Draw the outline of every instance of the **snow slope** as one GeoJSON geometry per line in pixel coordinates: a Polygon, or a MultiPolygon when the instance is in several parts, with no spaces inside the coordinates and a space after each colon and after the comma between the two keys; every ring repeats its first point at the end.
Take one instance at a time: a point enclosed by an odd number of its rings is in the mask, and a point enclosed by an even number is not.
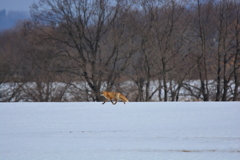
{"type": "Polygon", "coordinates": [[[0,160],[121,160],[192,160],[240,160],[240,102],[192,102],[147,102],[143,103],[131,102],[125,105],[120,102],[113,106],[110,102],[103,104],[96,102],[83,102],[79,103],[0,103],[0,160]]]}

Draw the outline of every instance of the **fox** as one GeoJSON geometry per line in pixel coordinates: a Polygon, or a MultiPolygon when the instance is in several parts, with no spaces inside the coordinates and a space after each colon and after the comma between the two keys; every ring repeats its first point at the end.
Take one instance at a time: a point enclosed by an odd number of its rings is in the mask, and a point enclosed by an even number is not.
{"type": "Polygon", "coordinates": [[[109,100],[111,101],[114,106],[118,101],[119,98],[122,102],[124,102],[125,105],[125,102],[129,102],[127,98],[122,94],[118,92],[111,92],[103,91],[102,93],[101,91],[101,96],[104,96],[106,98],[102,104],[103,104],[109,100]],[[115,100],[115,103],[112,101],[115,100]]]}

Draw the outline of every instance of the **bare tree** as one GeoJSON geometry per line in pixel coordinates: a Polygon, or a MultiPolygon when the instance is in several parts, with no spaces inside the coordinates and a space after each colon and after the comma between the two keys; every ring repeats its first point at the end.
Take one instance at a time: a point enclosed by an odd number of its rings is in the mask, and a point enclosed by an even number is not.
{"type": "Polygon", "coordinates": [[[212,55],[213,57],[212,51],[213,53],[211,46],[212,36],[214,32],[213,24],[211,24],[213,20],[212,17],[213,10],[213,6],[212,1],[207,1],[204,3],[200,3],[202,2],[198,0],[195,4],[194,2],[192,8],[194,8],[192,15],[192,20],[191,24],[192,26],[190,30],[189,29],[188,43],[190,50],[192,60],[196,63],[197,67],[196,71],[198,76],[197,78],[198,78],[200,82],[200,86],[198,89],[200,93],[198,98],[202,99],[204,101],[209,101],[210,97],[209,80],[213,77],[210,77],[212,71],[210,65],[211,67],[212,55]]]}
{"type": "Polygon", "coordinates": [[[239,4],[235,1],[222,1],[216,4],[216,20],[217,36],[215,44],[217,45],[217,72],[217,84],[216,101],[222,100],[223,101],[229,100],[231,99],[236,100],[238,93],[238,89],[239,84],[238,80],[239,74],[239,65],[236,64],[239,58],[239,4]],[[236,81],[233,93],[230,84],[232,80],[236,81]]]}
{"type": "MultiPolygon", "coordinates": [[[[168,101],[169,92],[170,94],[173,100],[174,100],[181,87],[184,78],[180,78],[176,71],[177,68],[180,68],[180,66],[183,62],[186,56],[184,49],[184,33],[186,30],[188,25],[184,25],[180,27],[184,22],[184,18],[186,10],[185,5],[188,4],[188,1],[163,1],[165,2],[159,1],[153,1],[150,14],[152,15],[153,24],[151,29],[154,34],[154,38],[152,39],[150,48],[153,47],[152,49],[155,54],[154,62],[156,70],[158,70],[158,76],[159,80],[163,85],[159,84],[159,90],[162,85],[164,92],[164,101],[168,101]],[[173,89],[173,84],[179,86],[173,89]]],[[[184,72],[188,70],[186,69],[184,72]]]]}
{"type": "Polygon", "coordinates": [[[124,34],[121,32],[125,31],[125,24],[117,24],[116,20],[122,16],[124,16],[124,12],[129,7],[123,6],[122,7],[119,1],[115,6],[111,6],[107,0],[97,0],[93,1],[81,0],[40,0],[39,4],[34,4],[31,9],[32,19],[35,25],[35,28],[39,29],[46,39],[51,39],[62,45],[62,55],[67,61],[72,63],[69,67],[63,67],[62,71],[70,72],[78,76],[80,80],[86,81],[94,97],[93,101],[100,101],[100,91],[104,80],[108,80],[107,84],[108,84],[107,88],[111,88],[120,74],[127,66],[128,62],[134,51],[131,35],[124,34]],[[53,31],[50,33],[46,33],[43,28],[48,27],[53,31]],[[111,30],[116,35],[112,36],[107,33],[111,30]],[[124,50],[120,47],[128,48],[128,50],[124,50]],[[107,50],[104,48],[107,44],[107,50]]]}
{"type": "Polygon", "coordinates": [[[20,50],[19,52],[20,48],[26,43],[23,41],[21,41],[21,34],[19,34],[18,30],[14,29],[15,30],[7,30],[1,33],[0,36],[0,53],[1,57],[0,62],[0,101],[8,102],[12,101],[16,101],[16,102],[21,100],[21,95],[22,91],[21,88],[24,83],[20,81],[22,77],[21,69],[20,69],[23,64],[21,60],[22,60],[22,56],[20,50]]]}
{"type": "Polygon", "coordinates": [[[234,67],[233,71],[235,84],[233,96],[233,101],[235,101],[240,100],[240,93],[239,89],[240,83],[240,65],[239,66],[240,60],[240,7],[239,3],[236,2],[238,1],[234,1],[236,10],[236,17],[233,23],[233,25],[235,33],[235,46],[234,63],[234,67]]]}
{"type": "Polygon", "coordinates": [[[134,14],[139,16],[135,18],[135,20],[133,26],[136,26],[135,27],[138,32],[138,39],[135,41],[138,41],[138,51],[137,53],[132,60],[131,63],[132,72],[129,72],[128,75],[135,83],[137,87],[138,92],[136,97],[136,101],[150,101],[155,93],[158,91],[158,87],[154,87],[153,92],[150,88],[151,83],[157,75],[156,71],[154,67],[154,58],[156,58],[154,54],[155,52],[152,45],[153,38],[155,33],[153,32],[152,31],[153,23],[155,22],[154,18],[153,9],[153,1],[146,1],[144,0],[139,3],[142,9],[135,13],[134,14]]]}

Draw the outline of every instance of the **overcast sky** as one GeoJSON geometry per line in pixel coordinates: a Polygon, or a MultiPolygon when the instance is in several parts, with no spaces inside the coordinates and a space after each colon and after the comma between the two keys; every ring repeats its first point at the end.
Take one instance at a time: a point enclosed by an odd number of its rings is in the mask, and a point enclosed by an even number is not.
{"type": "Polygon", "coordinates": [[[7,13],[9,11],[29,11],[29,7],[33,2],[37,2],[39,0],[0,0],[0,10],[6,9],[7,13]]]}

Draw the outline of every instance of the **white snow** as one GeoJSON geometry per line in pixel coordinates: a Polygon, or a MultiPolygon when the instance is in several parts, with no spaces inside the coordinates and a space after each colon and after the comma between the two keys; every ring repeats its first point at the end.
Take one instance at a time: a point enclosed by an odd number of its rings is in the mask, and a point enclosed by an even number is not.
{"type": "Polygon", "coordinates": [[[131,102],[124,104],[120,102],[113,106],[110,102],[103,104],[96,102],[82,102],[78,103],[0,103],[0,160],[148,160],[240,160],[240,102],[191,102],[131,102]]]}

